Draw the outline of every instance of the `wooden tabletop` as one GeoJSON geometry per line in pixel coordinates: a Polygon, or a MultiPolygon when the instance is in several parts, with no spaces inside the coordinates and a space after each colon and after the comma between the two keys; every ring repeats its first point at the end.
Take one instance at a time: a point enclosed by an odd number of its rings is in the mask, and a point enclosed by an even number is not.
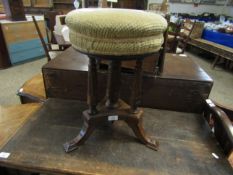
{"type": "Polygon", "coordinates": [[[4,107],[0,106],[0,148],[2,148],[11,138],[24,124],[29,118],[41,105],[42,104],[30,103],[32,104],[16,105],[8,107],[4,107]]]}
{"type": "Polygon", "coordinates": [[[0,152],[7,152],[11,155],[6,159],[0,159],[0,166],[31,170],[35,172],[73,174],[110,174],[114,175],[121,174],[151,174],[166,175],[170,174],[189,175],[207,174],[212,175],[232,175],[232,169],[227,161],[225,156],[204,120],[200,114],[185,113],[152,109],[144,109],[144,124],[148,133],[149,133],[160,142],[160,146],[157,152],[150,149],[138,142],[132,132],[125,123],[118,121],[111,125],[99,128],[93,134],[86,143],[77,150],[70,153],[65,153],[62,146],[63,143],[77,135],[82,125],[82,111],[87,108],[86,104],[77,101],[49,99],[37,112],[33,114],[24,126],[15,134],[13,138],[0,149],[0,152]],[[214,158],[213,154],[219,156],[214,158]]]}
{"type": "Polygon", "coordinates": [[[38,101],[45,101],[46,99],[45,89],[43,79],[43,77],[41,73],[38,74],[32,77],[23,84],[19,90],[18,93],[19,96],[25,96],[38,99],[38,101]]]}

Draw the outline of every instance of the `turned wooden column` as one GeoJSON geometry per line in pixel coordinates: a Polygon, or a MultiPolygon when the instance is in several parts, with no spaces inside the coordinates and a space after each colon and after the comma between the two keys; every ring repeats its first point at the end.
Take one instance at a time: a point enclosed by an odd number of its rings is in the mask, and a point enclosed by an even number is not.
{"type": "Polygon", "coordinates": [[[118,106],[118,102],[120,90],[121,80],[120,81],[121,73],[121,61],[110,61],[108,69],[108,75],[106,95],[107,100],[105,105],[106,105],[107,108],[112,109],[117,108],[118,106]]]}
{"type": "Polygon", "coordinates": [[[136,112],[137,108],[140,104],[141,103],[142,87],[141,88],[142,84],[142,76],[143,72],[142,67],[143,61],[144,60],[140,59],[136,61],[135,72],[135,78],[134,83],[132,88],[131,101],[131,108],[132,112],[136,112]]]}
{"type": "Polygon", "coordinates": [[[87,97],[89,108],[89,114],[92,115],[96,114],[97,112],[96,105],[97,107],[97,66],[96,59],[92,57],[89,57],[89,62],[88,69],[89,67],[88,76],[88,92],[87,97]]]}

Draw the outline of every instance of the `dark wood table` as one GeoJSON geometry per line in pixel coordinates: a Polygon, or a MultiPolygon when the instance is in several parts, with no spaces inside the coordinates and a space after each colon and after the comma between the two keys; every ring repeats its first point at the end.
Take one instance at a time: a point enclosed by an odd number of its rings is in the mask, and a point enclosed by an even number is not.
{"type": "MultiPolygon", "coordinates": [[[[160,142],[160,146],[157,152],[147,148],[142,144],[136,141],[135,137],[132,132],[124,122],[117,121],[112,125],[101,127],[93,134],[87,142],[76,151],[69,153],[64,152],[62,145],[65,141],[74,137],[82,125],[82,111],[88,108],[86,104],[78,101],[49,99],[44,104],[36,113],[32,114],[30,118],[25,125],[19,129],[9,141],[2,146],[0,152],[8,152],[12,154],[6,159],[0,158],[0,166],[9,167],[18,169],[51,174],[107,174],[156,174],[161,175],[176,174],[183,175],[192,174],[227,175],[231,175],[233,171],[215,138],[212,134],[202,115],[198,114],[177,112],[144,108],[144,124],[150,134],[160,142]],[[211,153],[215,153],[219,158],[215,158],[211,153]]],[[[1,126],[0,133],[3,130],[1,126]]]]}

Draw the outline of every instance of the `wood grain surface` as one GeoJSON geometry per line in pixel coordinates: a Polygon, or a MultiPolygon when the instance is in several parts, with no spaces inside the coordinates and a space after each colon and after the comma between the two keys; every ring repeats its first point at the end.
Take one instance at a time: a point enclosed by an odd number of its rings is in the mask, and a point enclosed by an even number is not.
{"type": "Polygon", "coordinates": [[[42,105],[40,104],[34,104],[17,105],[8,107],[4,107],[0,106],[0,148],[2,148],[7,141],[9,141],[12,136],[19,130],[32,114],[33,113],[42,105]]]}
{"type": "MultiPolygon", "coordinates": [[[[203,99],[208,98],[210,92],[213,84],[213,80],[208,75],[201,67],[194,63],[190,57],[170,54],[166,54],[166,56],[163,73],[159,76],[155,76],[150,74],[143,74],[142,101],[142,106],[147,107],[190,112],[201,112],[203,107],[203,99]]],[[[69,48],[55,59],[44,65],[42,69],[45,85],[46,96],[56,98],[77,99],[83,101],[87,101],[87,81],[88,57],[76,51],[72,48],[69,48]]],[[[121,93],[120,97],[128,103],[130,100],[131,89],[134,78],[133,72],[122,72],[122,80],[121,93]]],[[[106,93],[107,71],[102,70],[98,72],[98,100],[101,100],[106,93]]]]}
{"type": "Polygon", "coordinates": [[[136,140],[132,132],[125,123],[118,121],[111,125],[98,128],[85,144],[75,151],[68,154],[64,152],[62,145],[65,141],[71,139],[80,131],[82,124],[82,111],[87,109],[87,104],[76,101],[48,99],[43,106],[27,123],[0,151],[12,153],[8,159],[0,159],[0,166],[30,170],[34,172],[42,172],[50,174],[62,173],[65,174],[110,174],[114,175],[121,174],[138,175],[136,174],[180,175],[201,175],[205,174],[214,175],[232,175],[232,169],[226,158],[209,128],[204,119],[201,115],[197,114],[177,112],[144,108],[144,125],[148,133],[160,142],[160,146],[157,152],[147,148],[136,140]],[[219,158],[215,159],[211,153],[215,153],[219,158]]]}
{"type": "Polygon", "coordinates": [[[44,85],[43,77],[42,74],[37,74],[25,82],[19,90],[17,94],[18,95],[19,95],[21,99],[23,98],[27,98],[31,99],[35,101],[42,102],[46,100],[45,90],[44,85]]]}

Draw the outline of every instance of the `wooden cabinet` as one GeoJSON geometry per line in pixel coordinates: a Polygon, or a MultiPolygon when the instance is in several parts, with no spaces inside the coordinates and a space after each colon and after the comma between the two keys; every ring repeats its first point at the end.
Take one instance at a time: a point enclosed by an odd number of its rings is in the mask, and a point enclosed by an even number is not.
{"type": "Polygon", "coordinates": [[[40,7],[38,8],[42,7],[40,8],[52,7],[53,5],[53,0],[23,0],[23,3],[24,7],[40,7]]]}
{"type": "Polygon", "coordinates": [[[136,9],[142,9],[140,10],[146,9],[146,1],[144,0],[118,0],[118,3],[114,3],[113,6],[115,8],[121,8],[136,9]]]}
{"type": "MultiPolygon", "coordinates": [[[[50,9],[52,9],[55,11],[61,12],[61,13],[65,14],[74,9],[75,9],[73,4],[74,0],[23,0],[26,12],[29,13],[44,13],[50,9]],[[31,5],[30,3],[31,1],[31,5]]],[[[113,8],[119,8],[138,9],[142,9],[140,10],[146,9],[146,4],[147,0],[118,0],[118,2],[117,3],[113,3],[113,8]]],[[[84,6],[87,8],[93,7],[97,7],[103,3],[99,3],[99,0],[80,0],[80,9],[82,6],[82,2],[84,2],[84,6]]],[[[108,1],[107,6],[110,7],[110,2],[109,3],[108,1]]]]}
{"type": "Polygon", "coordinates": [[[73,3],[74,0],[53,0],[53,6],[55,10],[61,12],[65,14],[74,9],[75,9],[73,3]]]}
{"type": "Polygon", "coordinates": [[[42,14],[47,11],[51,10],[53,7],[53,0],[23,0],[25,12],[28,14],[42,14]]]}
{"type": "MultiPolygon", "coordinates": [[[[25,21],[23,22],[8,22],[0,23],[1,32],[2,36],[0,36],[1,38],[1,50],[2,54],[0,58],[0,64],[2,61],[2,66],[0,65],[3,68],[8,66],[11,64],[17,64],[17,63],[40,57],[44,57],[45,54],[36,30],[33,22],[31,21],[25,21]]],[[[46,36],[45,26],[44,21],[38,21],[39,26],[43,34],[43,36],[46,36]]]]}
{"type": "Polygon", "coordinates": [[[43,7],[41,8],[46,7],[52,7],[53,5],[52,0],[32,0],[32,3],[34,7],[43,7]]]}
{"type": "Polygon", "coordinates": [[[26,20],[23,4],[22,0],[2,0],[2,2],[4,6],[5,13],[8,18],[14,21],[17,21],[26,20]]]}

